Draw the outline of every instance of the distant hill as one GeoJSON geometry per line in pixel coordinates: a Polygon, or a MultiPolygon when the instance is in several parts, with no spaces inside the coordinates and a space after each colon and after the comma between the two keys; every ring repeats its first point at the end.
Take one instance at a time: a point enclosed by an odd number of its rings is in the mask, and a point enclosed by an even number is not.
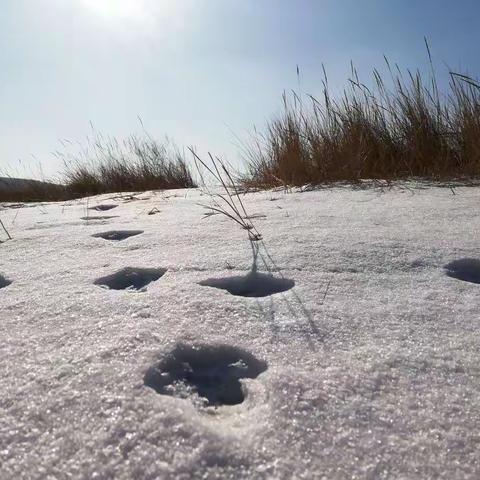
{"type": "Polygon", "coordinates": [[[7,177],[0,177],[0,191],[11,190],[22,190],[34,188],[46,188],[50,187],[55,186],[55,184],[47,182],[40,181],[28,179],[15,178],[7,177]]]}
{"type": "Polygon", "coordinates": [[[35,180],[7,177],[0,177],[0,201],[31,201],[53,199],[59,198],[65,187],[57,184],[35,180]]]}

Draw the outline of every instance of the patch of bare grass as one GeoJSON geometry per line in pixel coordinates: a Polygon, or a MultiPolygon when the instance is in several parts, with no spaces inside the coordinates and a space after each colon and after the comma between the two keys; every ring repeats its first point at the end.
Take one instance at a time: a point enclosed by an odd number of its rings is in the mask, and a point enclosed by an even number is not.
{"type": "Polygon", "coordinates": [[[470,77],[451,72],[448,90],[444,95],[440,93],[429,50],[431,69],[428,75],[407,71],[404,75],[398,67],[392,68],[385,58],[391,78],[387,83],[377,70],[373,71],[374,85],[371,89],[361,82],[352,65],[352,75],[340,99],[332,98],[326,73],[323,82],[323,97],[303,96],[293,92],[291,97],[283,96],[283,112],[268,123],[264,133],[257,133],[246,147],[248,172],[244,180],[245,186],[267,188],[276,186],[314,184],[338,181],[356,182],[362,179],[383,179],[388,180],[418,177],[440,180],[480,177],[480,84],[470,77]]]}
{"type": "Polygon", "coordinates": [[[69,148],[70,142],[64,142],[65,149],[54,154],[64,162],[64,174],[59,183],[53,183],[11,178],[0,178],[0,202],[17,202],[58,201],[105,193],[171,189],[196,187],[184,154],[171,141],[159,142],[146,135],[142,137],[133,135],[122,141],[94,132],[93,139],[88,139],[84,146],[69,148]]]}
{"type": "Polygon", "coordinates": [[[65,166],[66,187],[72,196],[80,196],[103,193],[152,190],[159,189],[189,188],[195,186],[192,176],[184,155],[173,143],[167,140],[163,144],[148,136],[140,137],[133,135],[120,142],[114,138],[106,137],[96,133],[94,138],[80,153],[68,154],[64,152],[57,152],[57,156],[61,157],[65,166]]]}

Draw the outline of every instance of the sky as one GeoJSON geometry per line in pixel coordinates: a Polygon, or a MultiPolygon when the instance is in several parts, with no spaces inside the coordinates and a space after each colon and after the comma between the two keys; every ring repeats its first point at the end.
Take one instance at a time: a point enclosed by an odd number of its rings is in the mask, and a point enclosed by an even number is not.
{"type": "Polygon", "coordinates": [[[428,37],[436,67],[442,75],[450,68],[476,77],[480,76],[480,59],[478,55],[480,3],[475,0],[240,0],[0,0],[0,174],[37,178],[60,179],[63,163],[51,153],[63,149],[63,139],[82,146],[93,129],[120,139],[143,130],[139,120],[152,137],[162,139],[167,135],[181,147],[194,145],[202,155],[210,151],[234,164],[242,161],[237,138],[246,139],[255,126],[260,129],[281,109],[281,95],[284,90],[296,89],[316,95],[321,91],[322,62],[326,68],[330,84],[339,91],[346,85],[351,61],[355,63],[362,77],[367,80],[372,69],[383,65],[383,55],[405,68],[428,68],[424,37],[428,37]],[[299,65],[300,79],[295,71],[299,65]]]}

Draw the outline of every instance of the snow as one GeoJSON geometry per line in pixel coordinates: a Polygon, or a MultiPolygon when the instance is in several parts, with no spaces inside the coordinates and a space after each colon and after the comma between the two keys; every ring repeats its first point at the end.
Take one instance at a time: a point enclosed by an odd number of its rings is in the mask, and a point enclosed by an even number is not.
{"type": "Polygon", "coordinates": [[[265,240],[260,250],[270,272],[258,258],[259,272],[251,283],[252,254],[246,233],[221,214],[203,218],[205,198],[198,190],[141,193],[134,196],[104,195],[86,200],[0,209],[0,216],[14,239],[0,244],[0,479],[141,479],[342,478],[475,479],[480,477],[480,385],[478,316],[480,267],[478,247],[480,190],[476,187],[438,188],[351,189],[338,187],[314,191],[260,192],[243,196],[247,212],[265,240]],[[153,275],[142,288],[111,289],[94,283],[122,271],[145,278],[143,269],[153,275]],[[222,405],[223,392],[216,390],[215,378],[234,396],[229,404],[222,405]],[[98,215],[90,207],[116,204],[113,215],[98,215]],[[244,286],[259,287],[266,296],[241,296],[244,286]],[[109,239],[111,232],[144,231],[128,238],[109,239]],[[272,286],[286,285],[271,296],[268,287],[273,272],[272,286]],[[242,385],[243,400],[234,389],[237,381],[242,385]]]}

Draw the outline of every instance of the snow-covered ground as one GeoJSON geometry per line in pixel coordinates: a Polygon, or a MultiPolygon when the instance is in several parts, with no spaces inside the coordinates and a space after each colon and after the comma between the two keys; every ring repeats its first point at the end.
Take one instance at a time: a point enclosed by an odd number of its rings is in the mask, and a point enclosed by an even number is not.
{"type": "Polygon", "coordinates": [[[265,240],[260,250],[275,278],[248,275],[253,260],[246,233],[222,215],[205,218],[200,204],[210,201],[198,191],[145,192],[132,198],[107,195],[80,201],[0,209],[0,216],[14,239],[0,244],[0,392],[0,479],[54,479],[325,478],[480,479],[480,346],[479,323],[480,261],[468,260],[444,267],[454,260],[479,259],[479,188],[356,190],[337,188],[301,193],[264,192],[245,195],[244,202],[265,240]],[[86,209],[103,204],[118,205],[107,211],[86,209]]]}

